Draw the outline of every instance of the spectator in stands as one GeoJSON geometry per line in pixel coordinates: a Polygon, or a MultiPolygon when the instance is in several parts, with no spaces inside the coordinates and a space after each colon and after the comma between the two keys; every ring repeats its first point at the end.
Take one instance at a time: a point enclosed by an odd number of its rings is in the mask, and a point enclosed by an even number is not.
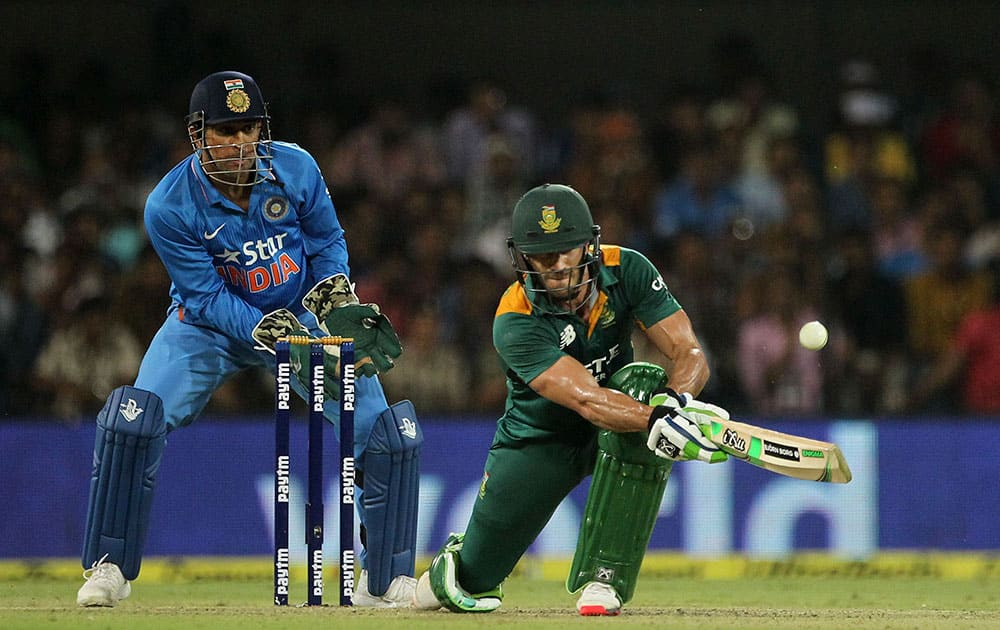
{"type": "Polygon", "coordinates": [[[470,385],[466,403],[466,411],[495,415],[503,406],[506,396],[506,376],[493,344],[492,328],[497,296],[513,281],[513,273],[508,256],[507,268],[500,274],[490,263],[476,259],[460,259],[455,266],[458,271],[456,277],[443,292],[442,314],[443,337],[445,341],[455,344],[461,354],[470,385]]]}
{"type": "Polygon", "coordinates": [[[463,184],[473,174],[485,168],[488,161],[488,142],[499,134],[508,142],[516,156],[523,174],[530,179],[535,169],[534,159],[536,144],[536,125],[533,115],[524,108],[511,105],[505,90],[495,81],[488,79],[477,79],[470,84],[466,103],[447,113],[443,129],[445,157],[449,179],[456,184],[463,184]]]}
{"type": "Polygon", "coordinates": [[[623,217],[631,229],[625,240],[617,242],[643,247],[648,245],[648,226],[651,222],[650,204],[658,184],[656,168],[646,142],[644,125],[637,111],[620,96],[598,111],[593,119],[594,127],[589,151],[576,153],[567,167],[567,179],[593,207],[607,207],[623,217]]]}
{"type": "Polygon", "coordinates": [[[32,374],[38,354],[46,339],[48,332],[47,318],[27,289],[21,269],[22,261],[27,253],[17,247],[13,239],[0,239],[0,346],[3,350],[0,354],[0,416],[23,414],[32,411],[32,406],[37,403],[32,374]]]}
{"type": "Polygon", "coordinates": [[[993,286],[991,302],[982,308],[972,310],[963,317],[947,347],[912,391],[911,408],[917,410],[937,407],[931,402],[939,398],[947,400],[958,399],[961,410],[966,413],[995,416],[1000,413],[1000,328],[1000,258],[991,261],[990,272],[993,286]]]}
{"type": "Polygon", "coordinates": [[[378,203],[391,206],[400,203],[411,189],[425,189],[439,187],[446,179],[445,164],[437,135],[432,129],[414,124],[412,113],[398,100],[386,99],[375,104],[369,120],[357,128],[349,131],[346,137],[337,144],[329,158],[324,160],[321,166],[331,187],[349,200],[365,194],[378,203]]]}
{"type": "MultiPolygon", "coordinates": [[[[684,296],[684,309],[693,321],[699,322],[699,339],[709,362],[713,367],[712,377],[706,385],[706,397],[727,405],[738,388],[734,367],[735,339],[732,311],[735,289],[735,276],[727,266],[732,262],[722,256],[705,236],[692,232],[682,232],[675,238],[671,247],[651,253],[651,259],[663,272],[673,294],[684,296]]],[[[666,359],[640,335],[635,335],[637,360],[647,360],[661,365],[666,359]]]]}
{"type": "Polygon", "coordinates": [[[828,374],[831,378],[828,389],[829,411],[853,414],[900,411],[905,401],[898,385],[905,382],[906,307],[902,289],[899,281],[878,269],[871,233],[858,229],[844,233],[836,240],[828,266],[830,272],[829,281],[825,289],[831,328],[841,332],[839,344],[833,344],[835,360],[828,374]]]}
{"type": "Polygon", "coordinates": [[[734,187],[723,179],[714,145],[699,144],[684,149],[680,171],[676,179],[665,184],[656,195],[653,208],[653,232],[657,239],[668,241],[683,231],[692,231],[713,240],[721,239],[730,229],[732,220],[740,214],[741,201],[734,187]]]}
{"type": "Polygon", "coordinates": [[[983,74],[972,68],[968,68],[953,78],[947,107],[926,124],[922,134],[921,146],[926,174],[933,179],[946,178],[956,167],[970,167],[984,177],[996,178],[1000,167],[1000,127],[993,88],[983,74]]]}
{"type": "Polygon", "coordinates": [[[697,86],[681,85],[666,95],[662,104],[657,107],[649,129],[650,148],[660,181],[671,181],[677,176],[680,166],[678,147],[691,146],[705,141],[710,135],[706,112],[706,97],[697,86]]]}
{"type": "Polygon", "coordinates": [[[731,95],[717,100],[708,107],[707,117],[718,128],[728,128],[737,139],[735,171],[740,174],[761,175],[768,171],[768,151],[775,139],[792,137],[798,130],[798,115],[794,108],[778,100],[774,91],[772,82],[759,65],[742,69],[731,95]]]}
{"type": "Polygon", "coordinates": [[[968,222],[970,229],[964,253],[965,262],[972,268],[977,269],[983,268],[995,258],[1000,257],[1000,198],[992,197],[989,189],[990,179],[969,168],[959,168],[954,170],[945,183],[951,199],[964,221],[968,222]]]}
{"type": "MultiPolygon", "coordinates": [[[[380,264],[385,256],[387,233],[396,226],[387,223],[385,219],[389,212],[384,206],[375,201],[373,197],[366,195],[343,205],[344,211],[337,210],[341,217],[341,223],[346,233],[350,234],[352,239],[350,252],[352,273],[352,281],[363,282],[368,275],[379,273],[380,264]]],[[[383,304],[382,300],[377,303],[383,304]]]]}
{"type": "Polygon", "coordinates": [[[877,265],[882,273],[902,281],[924,270],[928,264],[924,250],[923,222],[911,206],[906,184],[898,178],[886,177],[878,177],[871,182],[871,192],[869,198],[872,220],[870,228],[877,265]]]}
{"type": "Polygon", "coordinates": [[[139,255],[136,264],[118,279],[112,299],[112,307],[110,313],[127,313],[128,317],[123,319],[138,341],[147,344],[159,328],[170,305],[168,294],[170,281],[166,271],[152,247],[147,243],[139,255]]]}
{"type": "Polygon", "coordinates": [[[94,409],[100,407],[114,388],[124,381],[134,379],[142,357],[143,348],[133,334],[121,321],[114,318],[109,299],[102,294],[83,299],[72,312],[70,319],[55,327],[38,357],[34,372],[36,386],[46,404],[41,411],[74,423],[91,417],[94,409]]]}
{"type": "MultiPolygon", "coordinates": [[[[954,220],[929,225],[924,237],[929,266],[925,271],[904,282],[908,328],[908,348],[917,379],[942,361],[964,317],[970,312],[984,308],[990,302],[993,288],[989,274],[982,271],[971,271],[965,266],[962,255],[966,232],[964,226],[954,220]]],[[[947,401],[940,399],[938,403],[944,405],[947,401]]]]}
{"type": "Polygon", "coordinates": [[[440,318],[436,309],[428,305],[418,310],[410,316],[406,334],[401,336],[401,341],[405,348],[406,360],[400,360],[392,370],[380,376],[384,388],[390,398],[407,397],[425,414],[454,414],[468,408],[466,396],[471,393],[469,373],[464,357],[455,345],[443,339],[439,325],[440,318]]]}
{"type": "Polygon", "coordinates": [[[798,332],[803,323],[820,318],[820,314],[815,307],[804,302],[800,292],[801,282],[791,269],[782,266],[768,269],[750,283],[744,283],[741,290],[752,292],[756,298],[758,308],[753,316],[739,324],[737,332],[738,364],[741,385],[752,412],[764,415],[815,415],[823,410],[824,373],[818,354],[802,347],[798,342],[798,332]]]}
{"type": "Polygon", "coordinates": [[[767,146],[765,166],[762,170],[740,172],[736,179],[737,192],[742,202],[742,211],[741,218],[749,222],[748,226],[755,232],[762,232],[772,225],[784,221],[789,212],[785,189],[791,178],[799,171],[804,171],[799,142],[793,136],[773,136],[767,146]]]}
{"type": "MultiPolygon", "coordinates": [[[[822,297],[817,293],[824,276],[823,266],[827,245],[825,217],[827,213],[821,191],[814,175],[803,168],[793,168],[786,176],[782,190],[787,213],[783,220],[768,225],[757,238],[746,239],[744,244],[753,251],[743,253],[749,256],[763,255],[767,260],[790,267],[797,267],[803,290],[811,301],[816,302],[822,297]]],[[[747,227],[734,224],[733,234],[738,239],[747,227]]]]}
{"type": "Polygon", "coordinates": [[[498,272],[507,272],[510,268],[510,258],[505,246],[505,239],[509,232],[510,212],[527,186],[514,149],[501,133],[487,140],[487,161],[484,169],[469,176],[466,180],[464,214],[462,225],[462,237],[454,240],[458,255],[477,258],[490,262],[498,272]]]}
{"type": "Polygon", "coordinates": [[[869,228],[872,221],[871,198],[873,183],[881,178],[890,178],[909,185],[916,175],[916,166],[911,149],[904,136],[897,128],[897,105],[895,97],[882,87],[878,69],[868,60],[851,60],[842,66],[840,95],[833,125],[823,142],[825,180],[828,187],[831,218],[830,225],[835,230],[848,230],[855,227],[869,228]]]}
{"type": "Polygon", "coordinates": [[[90,206],[84,206],[64,217],[64,227],[59,248],[50,261],[51,266],[41,284],[38,300],[55,325],[61,325],[83,301],[98,295],[110,295],[116,271],[112,263],[101,251],[101,241],[106,227],[100,220],[98,211],[90,206]]]}

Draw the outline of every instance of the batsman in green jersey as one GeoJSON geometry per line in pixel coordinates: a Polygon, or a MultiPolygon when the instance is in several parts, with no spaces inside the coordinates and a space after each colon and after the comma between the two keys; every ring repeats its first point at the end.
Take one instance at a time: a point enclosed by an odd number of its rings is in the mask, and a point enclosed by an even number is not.
{"type": "Polygon", "coordinates": [[[569,186],[547,184],[528,191],[515,206],[508,246],[517,279],[505,292],[496,311],[493,332],[495,346],[506,369],[509,396],[488,455],[477,500],[465,533],[451,535],[418,583],[413,606],[425,609],[444,607],[455,612],[487,612],[498,608],[502,599],[501,584],[571,490],[592,473],[593,477],[567,589],[580,594],[576,608],[583,615],[616,615],[632,594],[673,461],[697,459],[709,463],[726,460],[725,454],[703,436],[698,426],[726,411],[694,399],[709,378],[709,368],[690,321],[651,262],[636,250],[600,244],[600,232],[583,197],[569,186]],[[669,378],[660,366],[633,362],[632,335],[636,323],[671,364],[669,378]]]}

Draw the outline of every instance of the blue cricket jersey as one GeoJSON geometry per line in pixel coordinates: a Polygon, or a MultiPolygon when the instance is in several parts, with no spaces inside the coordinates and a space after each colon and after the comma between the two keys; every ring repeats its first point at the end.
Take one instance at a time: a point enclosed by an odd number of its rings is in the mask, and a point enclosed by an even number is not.
{"type": "Polygon", "coordinates": [[[144,226],[172,281],[170,295],[184,322],[214,329],[233,338],[252,343],[251,332],[264,314],[283,307],[299,315],[304,312],[300,300],[318,281],[338,273],[349,275],[346,241],[325,183],[313,156],[295,144],[272,141],[272,177],[252,187],[248,211],[244,211],[223,196],[208,179],[194,154],[182,161],[167,174],[147,197],[144,226]]]}

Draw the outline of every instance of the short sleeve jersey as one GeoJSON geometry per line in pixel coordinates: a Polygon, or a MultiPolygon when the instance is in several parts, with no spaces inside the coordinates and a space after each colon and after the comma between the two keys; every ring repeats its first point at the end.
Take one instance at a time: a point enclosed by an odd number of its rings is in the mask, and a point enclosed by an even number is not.
{"type": "Polygon", "coordinates": [[[603,386],[613,373],[633,360],[631,337],[636,324],[644,330],[682,308],[667,287],[660,273],[644,255],[632,249],[610,245],[602,245],[601,291],[587,321],[576,314],[550,314],[537,309],[522,284],[514,282],[501,298],[494,320],[493,341],[506,371],[508,391],[505,412],[498,422],[498,429],[513,439],[556,437],[583,442],[589,439],[596,427],[574,412],[537,394],[528,384],[563,356],[568,355],[580,361],[603,386]]]}

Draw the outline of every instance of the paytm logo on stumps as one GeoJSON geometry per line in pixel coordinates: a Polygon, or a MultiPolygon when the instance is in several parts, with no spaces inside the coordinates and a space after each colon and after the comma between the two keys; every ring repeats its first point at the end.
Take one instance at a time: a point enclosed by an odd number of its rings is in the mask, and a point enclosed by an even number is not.
{"type": "Polygon", "coordinates": [[[342,392],[341,392],[343,408],[346,411],[355,411],[355,365],[351,363],[347,363],[342,366],[342,392]]]}

